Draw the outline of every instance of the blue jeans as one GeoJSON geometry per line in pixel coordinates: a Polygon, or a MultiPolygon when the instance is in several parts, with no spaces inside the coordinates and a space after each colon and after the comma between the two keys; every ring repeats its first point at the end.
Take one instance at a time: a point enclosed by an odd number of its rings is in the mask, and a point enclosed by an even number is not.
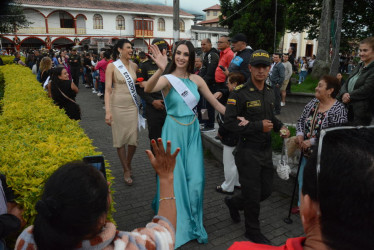
{"type": "Polygon", "coordinates": [[[299,76],[299,82],[303,82],[304,81],[306,76],[307,76],[307,71],[300,71],[299,76]]]}
{"type": "Polygon", "coordinates": [[[300,200],[302,188],[303,182],[303,174],[305,166],[307,162],[307,158],[306,158],[303,156],[301,156],[302,158],[301,162],[300,167],[298,178],[299,193],[298,206],[300,206],[300,200]]]}

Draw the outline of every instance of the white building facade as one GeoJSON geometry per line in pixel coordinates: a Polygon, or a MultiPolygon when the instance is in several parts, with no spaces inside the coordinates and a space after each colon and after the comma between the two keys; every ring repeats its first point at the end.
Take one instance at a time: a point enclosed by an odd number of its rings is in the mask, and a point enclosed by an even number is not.
{"type": "Polygon", "coordinates": [[[296,56],[295,55],[296,58],[303,57],[312,57],[312,55],[316,55],[317,54],[318,42],[316,39],[310,40],[307,39],[309,33],[305,32],[300,33],[296,32],[287,32],[283,37],[283,46],[281,43],[281,45],[283,49],[283,53],[287,53],[289,48],[291,47],[295,48],[296,56]]]}
{"type": "MultiPolygon", "coordinates": [[[[154,38],[159,37],[164,38],[170,47],[173,45],[173,8],[168,6],[103,1],[75,0],[46,1],[34,0],[18,0],[24,10],[27,20],[32,23],[29,27],[19,30],[13,34],[2,34],[1,39],[4,48],[8,46],[18,49],[23,48],[57,48],[70,47],[74,45],[100,46],[100,42],[106,45],[112,45],[118,38],[127,38],[133,43],[135,48],[146,51],[154,38]]],[[[181,10],[180,13],[180,39],[190,40],[192,35],[191,30],[194,16],[181,10]]]]}

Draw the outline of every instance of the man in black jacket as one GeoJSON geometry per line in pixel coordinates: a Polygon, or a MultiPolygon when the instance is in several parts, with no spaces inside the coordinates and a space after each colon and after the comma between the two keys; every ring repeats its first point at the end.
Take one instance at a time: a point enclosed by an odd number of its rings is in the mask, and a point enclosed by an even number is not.
{"type": "MultiPolygon", "coordinates": [[[[200,76],[204,79],[208,86],[210,90],[213,94],[219,89],[223,89],[223,86],[218,86],[215,81],[215,71],[218,65],[219,60],[219,56],[218,52],[214,47],[213,49],[211,41],[208,37],[207,39],[202,40],[201,45],[202,51],[204,52],[203,65],[199,73],[200,76]]],[[[205,122],[205,125],[201,132],[214,131],[215,112],[214,108],[210,104],[209,102],[206,102],[206,107],[208,111],[208,121],[205,122]]],[[[203,102],[202,97],[199,103],[201,108],[201,103],[203,102]]]]}
{"type": "Polygon", "coordinates": [[[77,50],[74,48],[73,48],[68,60],[68,62],[70,66],[71,73],[73,81],[78,88],[79,85],[79,78],[81,66],[81,59],[79,55],[77,54],[77,50]]]}
{"type": "Polygon", "coordinates": [[[260,202],[264,200],[270,196],[272,192],[273,176],[274,168],[273,170],[271,139],[271,130],[278,132],[282,130],[282,137],[289,137],[289,130],[275,117],[273,112],[274,94],[271,88],[265,85],[265,81],[268,75],[270,68],[270,56],[265,50],[257,50],[251,55],[250,62],[250,66],[251,76],[246,84],[240,85],[231,93],[227,102],[225,115],[224,118],[225,128],[232,132],[240,134],[239,143],[237,144],[235,156],[235,163],[238,169],[242,193],[231,198],[226,196],[225,202],[229,209],[231,218],[235,222],[240,222],[240,217],[239,210],[244,210],[246,232],[244,236],[256,243],[270,243],[268,239],[261,233],[259,224],[260,202]],[[245,126],[239,126],[238,117],[244,117],[249,123],[245,126]]]}

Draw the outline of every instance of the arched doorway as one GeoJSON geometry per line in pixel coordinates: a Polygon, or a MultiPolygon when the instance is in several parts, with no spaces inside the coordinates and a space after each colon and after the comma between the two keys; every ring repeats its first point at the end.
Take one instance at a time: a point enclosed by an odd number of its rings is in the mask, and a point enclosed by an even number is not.
{"type": "Polygon", "coordinates": [[[44,48],[46,47],[46,43],[42,39],[35,37],[28,37],[21,41],[20,46],[21,44],[21,48],[32,49],[39,49],[44,48]]]}
{"type": "Polygon", "coordinates": [[[71,39],[64,37],[60,37],[56,39],[52,42],[52,48],[65,49],[70,49],[75,45],[73,41],[71,39]]]}
{"type": "Polygon", "coordinates": [[[0,49],[5,50],[6,50],[8,54],[9,53],[15,51],[14,42],[6,38],[2,37],[0,39],[1,46],[0,49]]]}

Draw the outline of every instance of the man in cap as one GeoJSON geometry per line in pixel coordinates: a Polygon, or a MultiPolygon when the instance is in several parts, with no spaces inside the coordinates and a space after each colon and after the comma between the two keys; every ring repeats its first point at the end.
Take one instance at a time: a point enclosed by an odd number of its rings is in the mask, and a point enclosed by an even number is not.
{"type": "Polygon", "coordinates": [[[250,58],[253,51],[252,49],[248,48],[247,47],[247,38],[244,34],[240,33],[237,33],[231,40],[232,47],[232,51],[236,53],[229,66],[228,68],[229,69],[224,71],[226,75],[226,76],[231,72],[238,72],[242,73],[245,77],[246,81],[250,76],[250,72],[248,67],[249,61],[250,58]]]}
{"type": "MultiPolygon", "coordinates": [[[[137,73],[138,79],[143,77],[143,81],[137,85],[137,92],[141,98],[145,100],[146,104],[146,116],[148,125],[149,137],[150,140],[155,139],[155,140],[161,137],[162,128],[166,117],[166,112],[164,104],[163,97],[161,91],[157,92],[149,93],[145,93],[142,84],[149,80],[156,71],[157,71],[158,67],[153,60],[146,60],[140,65],[137,73]]],[[[168,50],[168,46],[165,40],[160,38],[155,38],[152,43],[153,44],[157,45],[161,52],[164,50],[166,51],[168,50]]]]}
{"type": "Polygon", "coordinates": [[[241,194],[233,197],[225,197],[225,203],[229,209],[231,218],[235,222],[240,222],[240,217],[239,210],[244,210],[245,222],[245,237],[254,242],[259,243],[271,243],[261,232],[259,222],[260,202],[271,196],[274,169],[272,159],[271,136],[271,130],[277,132],[281,131],[282,137],[289,137],[289,130],[276,118],[273,112],[274,100],[274,94],[272,89],[265,84],[270,68],[270,57],[267,51],[261,50],[255,50],[250,58],[249,67],[251,76],[246,83],[238,86],[230,95],[227,103],[224,122],[225,128],[234,133],[238,133],[240,137],[235,154],[235,161],[239,174],[239,180],[241,184],[241,194]],[[238,117],[243,117],[250,122],[245,126],[238,126],[239,122],[238,117]]]}

